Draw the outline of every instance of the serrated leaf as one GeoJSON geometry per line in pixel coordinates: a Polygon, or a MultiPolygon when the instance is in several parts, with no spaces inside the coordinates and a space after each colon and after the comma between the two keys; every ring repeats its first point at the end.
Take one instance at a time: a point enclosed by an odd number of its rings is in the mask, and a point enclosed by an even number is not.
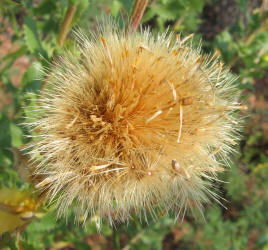
{"type": "Polygon", "coordinates": [[[57,227],[57,223],[56,219],[55,212],[49,212],[41,218],[37,218],[28,226],[26,230],[27,230],[28,234],[35,234],[38,232],[47,232],[52,230],[56,228],[57,227]]]}
{"type": "Polygon", "coordinates": [[[91,248],[88,244],[82,241],[77,241],[79,240],[73,242],[73,243],[77,249],[82,250],[90,250],[91,248]]]}
{"type": "Polygon", "coordinates": [[[146,22],[153,18],[156,14],[153,9],[154,8],[150,8],[144,15],[142,19],[142,22],[146,22]]]}
{"type": "Polygon", "coordinates": [[[34,62],[27,70],[24,74],[21,84],[21,90],[26,91],[32,91],[39,90],[41,86],[41,84],[40,80],[37,79],[40,78],[42,74],[42,67],[41,63],[37,62],[34,62]]]}
{"type": "Polygon", "coordinates": [[[130,0],[121,0],[120,2],[123,4],[124,8],[127,12],[128,13],[130,13],[132,8],[134,4],[134,1],[130,0]]]}
{"type": "Polygon", "coordinates": [[[2,0],[3,2],[4,3],[17,6],[21,4],[20,3],[10,0],[2,0]]]}
{"type": "Polygon", "coordinates": [[[0,150],[0,166],[6,166],[11,164],[11,160],[10,159],[5,153],[3,150],[0,150]]]}
{"type": "Polygon", "coordinates": [[[11,134],[6,132],[9,131],[9,122],[7,117],[3,116],[1,120],[0,121],[0,147],[5,148],[5,147],[9,147],[10,145],[11,140],[10,135],[11,134]]]}
{"type": "Polygon", "coordinates": [[[15,51],[16,52],[9,53],[4,57],[1,59],[1,71],[0,73],[3,74],[4,72],[5,71],[11,67],[15,60],[21,56],[26,53],[26,46],[22,46],[22,47],[15,51]]]}
{"type": "Polygon", "coordinates": [[[52,9],[56,9],[57,8],[56,1],[52,0],[45,0],[41,2],[38,6],[38,7],[33,10],[35,15],[37,16],[40,15],[50,14],[52,9]]]}
{"type": "Polygon", "coordinates": [[[77,5],[77,8],[74,16],[72,21],[72,25],[74,25],[79,22],[81,16],[87,8],[89,5],[89,0],[78,0],[80,1],[75,1],[75,4],[73,5],[77,5]]]}
{"type": "Polygon", "coordinates": [[[115,0],[114,2],[113,0],[112,6],[110,12],[113,17],[116,17],[117,16],[119,12],[122,7],[122,3],[117,0],[115,0]]]}
{"type": "Polygon", "coordinates": [[[156,14],[160,17],[165,20],[172,20],[176,18],[176,16],[173,10],[173,12],[169,11],[171,10],[165,9],[163,8],[159,6],[160,7],[155,7],[154,10],[155,14],[156,14]]]}
{"type": "Polygon", "coordinates": [[[10,129],[11,141],[11,145],[14,147],[18,147],[22,145],[23,145],[23,143],[22,139],[23,133],[20,127],[13,123],[10,123],[10,129]]]}
{"type": "Polygon", "coordinates": [[[56,40],[54,36],[48,41],[50,42],[45,41],[43,42],[43,46],[47,53],[48,57],[48,58],[52,58],[53,55],[55,50],[56,50],[57,46],[56,40]],[[55,43],[54,41],[55,39],[55,43]]]}
{"type": "Polygon", "coordinates": [[[29,123],[34,121],[39,113],[40,112],[35,111],[35,107],[38,105],[37,102],[37,95],[35,93],[31,92],[32,93],[26,93],[24,96],[24,100],[26,104],[25,108],[24,109],[25,117],[25,122],[29,122],[29,123]]]}
{"type": "Polygon", "coordinates": [[[11,236],[12,235],[8,232],[5,233],[0,236],[1,237],[0,244],[0,249],[9,249],[13,250],[14,249],[18,249],[17,242],[16,243],[16,238],[11,236]]]}
{"type": "Polygon", "coordinates": [[[28,48],[31,52],[37,56],[40,54],[38,53],[45,55],[44,50],[42,46],[41,41],[38,35],[36,24],[34,20],[33,19],[29,17],[25,17],[24,20],[24,25],[23,25],[25,41],[28,48]]]}

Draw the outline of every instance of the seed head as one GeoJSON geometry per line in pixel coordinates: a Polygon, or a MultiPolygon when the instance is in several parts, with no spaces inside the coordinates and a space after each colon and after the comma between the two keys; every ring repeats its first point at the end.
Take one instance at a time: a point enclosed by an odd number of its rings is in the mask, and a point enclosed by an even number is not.
{"type": "Polygon", "coordinates": [[[31,125],[38,134],[30,149],[30,154],[33,161],[41,161],[35,170],[36,175],[43,176],[43,180],[36,187],[43,190],[50,200],[55,200],[61,214],[67,211],[71,204],[75,204],[77,219],[83,216],[84,220],[90,215],[97,215],[101,218],[107,218],[112,225],[116,221],[127,221],[132,213],[145,218],[147,213],[156,218],[164,212],[174,210],[178,216],[190,208],[196,207],[201,210],[203,202],[208,202],[211,197],[219,201],[219,196],[211,190],[218,172],[223,170],[223,165],[237,138],[236,133],[239,122],[234,114],[236,110],[244,108],[237,101],[237,95],[233,77],[216,56],[202,55],[200,47],[193,48],[191,35],[182,39],[173,35],[161,34],[154,36],[149,30],[143,30],[139,33],[122,32],[113,24],[88,37],[79,31],[76,39],[78,52],[68,52],[54,64],[47,76],[49,86],[41,92],[39,117],[31,125]]]}

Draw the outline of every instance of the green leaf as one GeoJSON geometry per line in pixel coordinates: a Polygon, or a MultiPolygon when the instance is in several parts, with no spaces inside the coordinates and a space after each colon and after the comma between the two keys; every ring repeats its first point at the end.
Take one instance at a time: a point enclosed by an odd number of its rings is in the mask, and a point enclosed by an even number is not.
{"type": "Polygon", "coordinates": [[[130,16],[130,13],[134,4],[134,1],[132,0],[121,0],[120,2],[123,4],[124,8],[127,12],[127,14],[128,12],[130,16]]]}
{"type": "Polygon", "coordinates": [[[170,11],[169,9],[165,9],[160,6],[158,6],[154,8],[154,10],[155,14],[156,14],[161,18],[164,20],[174,20],[176,17],[176,15],[174,11],[170,11]]]}
{"type": "Polygon", "coordinates": [[[11,14],[11,20],[14,32],[18,37],[19,33],[19,26],[14,12],[9,13],[11,14]]]}
{"type": "Polygon", "coordinates": [[[21,4],[17,2],[16,1],[8,0],[2,0],[4,3],[17,6],[21,4]]]}
{"type": "Polygon", "coordinates": [[[0,166],[6,166],[10,165],[12,161],[11,160],[7,155],[7,150],[3,151],[5,150],[0,150],[0,166]]]}
{"type": "Polygon", "coordinates": [[[78,241],[74,241],[73,244],[75,245],[76,249],[83,250],[90,250],[91,248],[87,243],[80,241],[76,240],[78,241]]]}
{"type": "Polygon", "coordinates": [[[0,236],[1,238],[0,245],[0,249],[6,249],[17,250],[18,248],[17,244],[16,239],[15,237],[11,237],[13,236],[9,233],[8,232],[4,233],[4,234],[0,236]]]}
{"type": "Polygon", "coordinates": [[[111,8],[110,12],[113,17],[116,17],[119,13],[119,12],[122,7],[122,3],[117,0],[114,0],[111,8]]]}
{"type": "Polygon", "coordinates": [[[37,56],[41,53],[44,57],[45,55],[45,53],[41,43],[41,41],[38,35],[37,28],[35,21],[31,18],[29,17],[25,17],[24,20],[24,25],[23,25],[25,41],[28,48],[31,52],[37,56]]]}
{"type": "Polygon", "coordinates": [[[142,22],[146,22],[153,18],[156,14],[154,10],[152,9],[154,8],[150,8],[144,15],[142,19],[142,22]]]}
{"type": "Polygon", "coordinates": [[[14,147],[18,147],[22,145],[23,145],[23,141],[22,139],[23,133],[20,127],[19,127],[15,124],[14,123],[10,123],[10,129],[11,141],[11,145],[14,147]]]}
{"type": "Polygon", "coordinates": [[[56,1],[52,0],[45,0],[41,2],[38,7],[34,9],[34,13],[36,16],[40,15],[51,14],[51,10],[57,8],[56,1]]]}
{"type": "Polygon", "coordinates": [[[25,46],[23,46],[14,52],[8,54],[1,59],[1,68],[0,73],[2,74],[11,67],[15,60],[20,57],[27,52],[27,47],[25,46]]]}
{"type": "Polygon", "coordinates": [[[59,229],[57,230],[60,231],[56,219],[56,215],[54,211],[46,213],[42,218],[35,218],[27,227],[24,233],[27,237],[23,244],[26,245],[31,245],[33,250],[34,249],[45,249],[45,246],[49,246],[48,242],[50,237],[51,239],[52,234],[55,233],[55,229],[59,229]]]}
{"type": "Polygon", "coordinates": [[[25,116],[25,122],[33,122],[38,114],[38,113],[40,113],[35,111],[35,107],[37,107],[37,95],[34,93],[25,93],[24,98],[25,106],[24,110],[25,116]]]}
{"type": "Polygon", "coordinates": [[[10,133],[8,133],[9,129],[9,121],[7,117],[3,116],[1,120],[0,121],[0,147],[5,148],[10,147],[10,143],[11,139],[10,137],[10,133]]]}
{"type": "Polygon", "coordinates": [[[35,234],[41,232],[46,232],[51,231],[57,227],[57,223],[56,216],[54,211],[50,211],[41,218],[36,218],[27,228],[27,233],[30,234],[35,234]]]}
{"type": "Polygon", "coordinates": [[[89,0],[78,0],[77,2],[76,0],[77,9],[72,21],[72,25],[74,25],[79,22],[80,19],[85,10],[88,8],[89,4],[89,0]]]}
{"type": "Polygon", "coordinates": [[[190,1],[186,1],[186,2],[190,8],[198,11],[202,11],[203,7],[205,2],[204,1],[196,0],[192,0],[190,1]]]}
{"type": "Polygon", "coordinates": [[[35,91],[40,89],[41,85],[41,81],[39,80],[42,74],[42,67],[41,63],[37,62],[34,62],[27,70],[24,74],[21,84],[21,90],[26,91],[35,91]]]}

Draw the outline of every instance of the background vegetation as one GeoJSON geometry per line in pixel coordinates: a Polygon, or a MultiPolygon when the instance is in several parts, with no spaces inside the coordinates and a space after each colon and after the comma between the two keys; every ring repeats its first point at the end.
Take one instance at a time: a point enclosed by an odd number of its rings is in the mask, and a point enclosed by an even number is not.
{"type": "MultiPolygon", "coordinates": [[[[40,68],[49,67],[48,63],[55,57],[63,53],[63,49],[73,46],[70,34],[65,40],[63,48],[59,44],[60,34],[68,6],[74,5],[76,9],[70,25],[95,30],[97,17],[110,14],[114,17],[125,18],[130,15],[133,1],[127,0],[27,0],[18,1],[1,0],[0,5],[0,163],[0,203],[4,202],[4,198],[11,204],[25,208],[24,214],[18,210],[12,212],[20,215],[23,221],[16,232],[4,232],[0,239],[0,248],[11,249],[111,249],[119,247],[126,249],[268,249],[268,122],[267,118],[268,100],[268,21],[267,16],[268,0],[151,0],[142,21],[145,26],[149,26],[155,31],[164,31],[169,27],[176,32],[184,34],[195,33],[196,42],[202,37],[205,53],[218,53],[235,74],[239,75],[238,83],[243,92],[242,98],[249,108],[242,142],[238,146],[234,164],[228,171],[222,174],[221,179],[226,180],[220,187],[226,209],[217,204],[207,206],[205,212],[206,221],[188,216],[183,221],[175,222],[169,215],[164,215],[156,222],[152,222],[148,225],[135,220],[128,225],[118,225],[116,235],[107,224],[103,225],[99,235],[94,222],[95,218],[91,218],[84,228],[74,225],[71,211],[67,225],[64,219],[55,220],[56,215],[52,205],[48,208],[40,207],[32,195],[27,193],[32,187],[22,179],[26,174],[22,171],[26,160],[15,150],[29,141],[24,135],[29,133],[20,124],[25,121],[24,116],[30,117],[33,112],[32,107],[36,102],[36,95],[45,83],[40,80],[40,68]]],[[[0,233],[10,220],[4,206],[0,205],[0,233]]]]}

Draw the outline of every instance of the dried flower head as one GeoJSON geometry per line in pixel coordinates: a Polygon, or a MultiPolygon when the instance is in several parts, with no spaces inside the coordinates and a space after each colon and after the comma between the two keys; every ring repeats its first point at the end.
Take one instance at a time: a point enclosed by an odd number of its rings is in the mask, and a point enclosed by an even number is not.
{"type": "Polygon", "coordinates": [[[123,32],[114,24],[108,24],[97,33],[88,37],[78,32],[77,41],[79,53],[68,52],[53,65],[52,71],[48,73],[48,87],[42,92],[40,100],[40,116],[31,125],[38,134],[30,149],[31,160],[40,161],[34,173],[44,178],[36,187],[45,190],[48,199],[56,201],[60,214],[65,213],[70,205],[75,203],[77,219],[83,216],[84,220],[90,215],[97,215],[101,218],[106,218],[111,222],[128,220],[132,213],[146,218],[146,214],[151,214],[154,218],[173,209],[178,216],[185,213],[186,209],[195,207],[201,210],[203,202],[207,202],[212,198],[219,200],[219,196],[210,189],[214,187],[212,181],[217,180],[217,173],[224,170],[223,165],[237,138],[238,121],[234,114],[236,110],[244,109],[237,101],[237,93],[233,83],[234,79],[229,72],[215,56],[202,55],[200,47],[193,49],[191,36],[183,38],[165,34],[154,36],[147,30],[143,30],[139,33],[123,32]]]}

